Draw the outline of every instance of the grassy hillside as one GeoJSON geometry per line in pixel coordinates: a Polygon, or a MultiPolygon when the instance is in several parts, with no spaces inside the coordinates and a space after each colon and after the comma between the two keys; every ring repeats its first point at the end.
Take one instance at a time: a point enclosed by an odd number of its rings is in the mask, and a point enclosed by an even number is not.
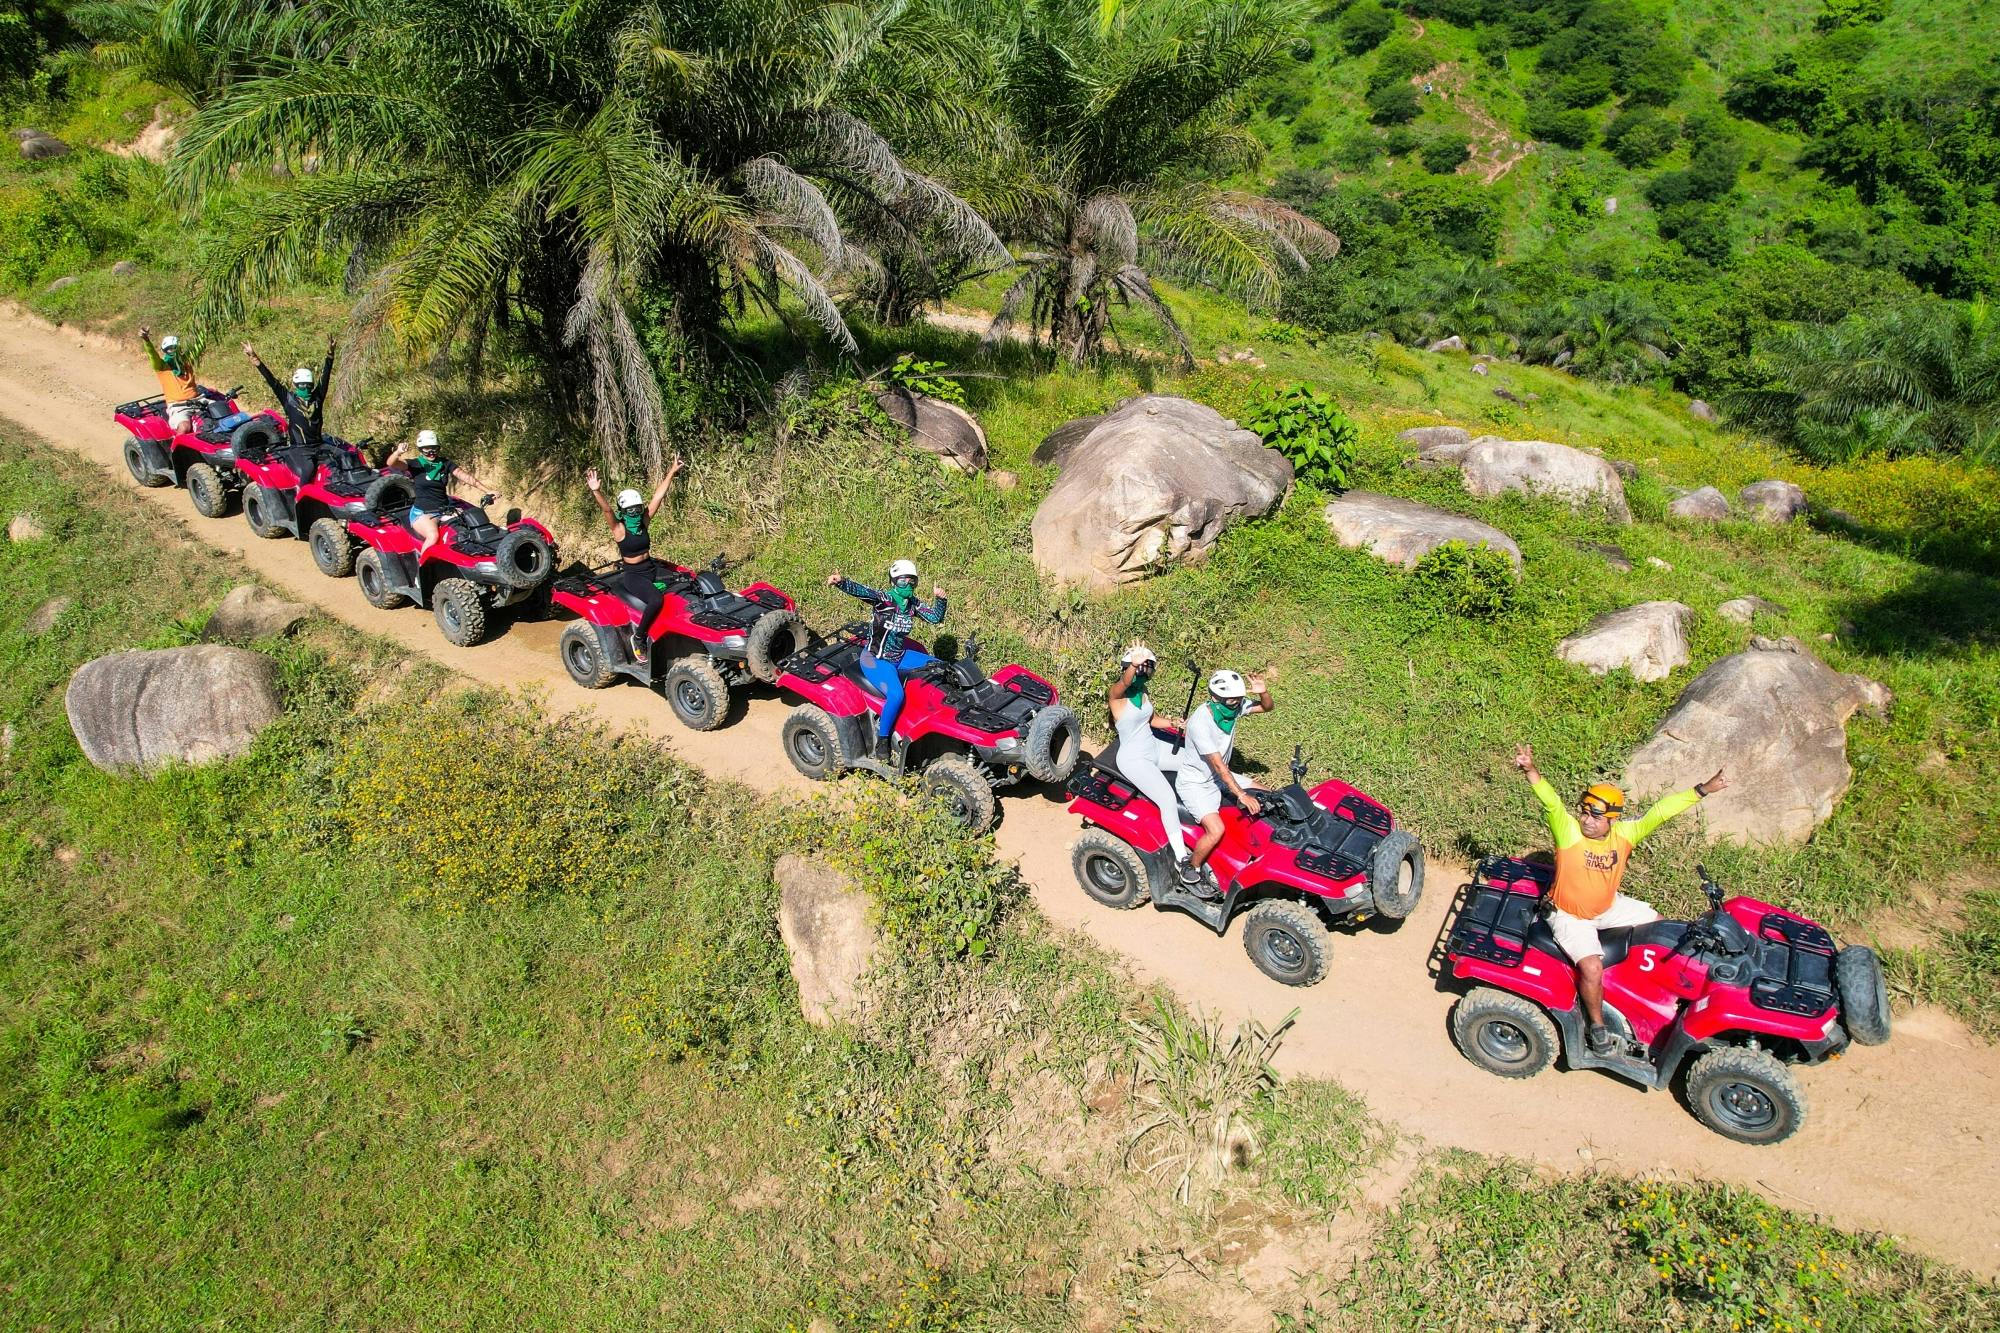
{"type": "Polygon", "coordinates": [[[0,515],[35,513],[51,538],[12,549],[0,604],[0,815],[0,1277],[18,1321],[40,1327],[290,1325],[868,1330],[1490,1328],[1495,1316],[1593,1330],[1656,1322],[1721,1333],[1765,1303],[1769,1327],[1974,1329],[1991,1323],[2000,1293],[1961,1274],[1720,1188],[1607,1179],[1562,1182],[1460,1154],[1424,1161],[1381,1225],[1347,1210],[1394,1137],[1339,1087],[1309,1080],[1240,1089],[1257,1156],[1187,1210],[1126,1146],[1150,1109],[1132,1093],[1207,1077],[1210,1058],[1187,1044],[1135,1069],[1136,1051],[1167,1030],[1158,1010],[1097,958],[1057,944],[1011,892],[976,963],[931,951],[920,898],[864,875],[894,933],[878,1011],[863,1025],[824,1033],[802,1025],[774,926],[769,857],[794,836],[838,848],[843,819],[869,820],[876,854],[984,877],[986,852],[876,783],[801,817],[701,778],[650,746],[545,723],[520,704],[464,690],[388,648],[316,620],[296,639],[265,643],[286,685],[286,715],[243,760],[144,778],[107,779],[83,761],[64,721],[61,690],[75,664],[106,650],[186,641],[234,575],[225,560],[151,529],[150,509],[57,452],[0,439],[0,515]],[[1316,1257],[1251,1297],[1224,1287],[1245,1244],[1316,1257]],[[27,634],[28,613],[59,592],[76,600],[48,633],[27,634]],[[104,581],[105,563],[154,571],[148,580],[104,581]]]}

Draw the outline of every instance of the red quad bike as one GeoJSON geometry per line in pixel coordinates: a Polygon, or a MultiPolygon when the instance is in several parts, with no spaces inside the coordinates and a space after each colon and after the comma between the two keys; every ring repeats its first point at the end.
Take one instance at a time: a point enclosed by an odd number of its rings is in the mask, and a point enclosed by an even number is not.
{"type": "Polygon", "coordinates": [[[488,611],[522,605],[531,616],[545,612],[558,553],[551,533],[537,521],[510,514],[505,528],[492,522],[483,510],[491,495],[477,505],[453,497],[439,518],[440,538],[419,565],[421,540],[407,522],[411,491],[409,479],[400,473],[384,473],[367,487],[362,510],[346,515],[346,529],[361,545],[352,569],[369,604],[387,610],[411,603],[431,608],[443,637],[456,646],[472,646],[487,638],[488,611]]]}
{"type": "Polygon", "coordinates": [[[887,762],[870,757],[882,700],[864,678],[859,665],[869,626],[856,623],[783,663],[776,684],[803,701],[783,721],[782,738],[787,757],[805,777],[823,781],[855,768],[891,778],[919,772],[924,788],[948,799],[955,815],[975,832],[990,829],[997,814],[995,788],[1019,782],[1024,775],[1049,783],[1064,782],[1077,766],[1082,730],[1073,712],[1059,703],[1054,685],[1017,664],[1003,666],[988,677],[978,663],[978,639],[974,634],[957,660],[938,660],[906,680],[905,704],[897,720],[887,762]]]}
{"type": "Polygon", "coordinates": [[[184,486],[196,511],[207,518],[224,517],[241,482],[236,465],[240,454],[261,455],[284,440],[286,426],[281,416],[268,410],[252,414],[241,411],[236,401],[240,386],[224,397],[206,396],[198,403],[203,417],[201,430],[178,434],[172,431],[163,397],[157,395],[116,406],[113,417],[128,433],[122,456],[134,480],[144,487],[184,486]]]}
{"type": "MultiPolygon", "coordinates": [[[[1105,906],[1127,911],[1152,901],[1156,908],[1184,910],[1221,935],[1234,915],[1244,914],[1243,942],[1249,958],[1262,973],[1287,986],[1309,986],[1325,978],[1330,960],[1329,926],[1339,920],[1359,922],[1374,914],[1399,921],[1412,913],[1422,895],[1424,872],[1423,849],[1383,806],[1343,781],[1331,779],[1306,789],[1307,764],[1295,748],[1291,784],[1280,790],[1257,793],[1263,812],[1252,817],[1225,792],[1223,837],[1205,865],[1222,896],[1208,900],[1181,886],[1158,808],[1119,772],[1116,740],[1069,779],[1070,811],[1084,818],[1085,830],[1073,848],[1072,866],[1084,893],[1105,906]]],[[[1201,836],[1199,821],[1183,807],[1176,811],[1190,845],[1201,836]]],[[[1182,734],[1156,726],[1153,733],[1164,743],[1180,745],[1182,734]]]]}
{"type": "Polygon", "coordinates": [[[367,510],[366,493],[382,474],[365,461],[366,439],[354,444],[326,435],[313,477],[301,486],[293,468],[276,449],[239,455],[235,467],[243,481],[242,504],[246,521],[255,535],[269,540],[289,536],[308,540],[316,566],[331,578],[351,574],[356,545],[347,528],[347,520],[367,510]]]}
{"type": "Polygon", "coordinates": [[[1454,1041],[1470,1061],[1503,1078],[1530,1078],[1565,1053],[1571,1069],[1603,1068],[1650,1089],[1667,1087],[1686,1062],[1685,1092],[1696,1119],[1724,1137],[1752,1145],[1776,1144],[1791,1136],[1805,1120],[1805,1102],[1787,1066],[1836,1059],[1852,1040],[1873,1046],[1890,1039],[1890,1016],[1881,968],[1873,951],[1861,945],[1838,949],[1828,932],[1810,920],[1749,897],[1730,897],[1698,866],[1710,910],[1692,921],[1663,921],[1598,933],[1603,949],[1606,1023],[1619,1042],[1615,1053],[1597,1057],[1588,1047],[1572,961],[1558,945],[1542,913],[1553,870],[1508,857],[1484,861],[1466,886],[1443,950],[1454,978],[1472,983],[1451,1010],[1454,1041]]]}
{"type": "Polygon", "coordinates": [[[723,583],[726,560],[720,555],[701,573],[659,560],[665,606],[651,629],[646,653],[634,655],[630,631],[643,608],[619,591],[617,563],[556,579],[551,600],[579,618],[562,632],[558,651],[571,678],[586,688],[603,688],[622,675],[663,691],[678,721],[696,731],[714,730],[727,720],[734,702],[733,689],[755,681],[775,682],[781,663],[809,646],[810,635],[790,596],[763,581],[731,593],[723,583]]]}

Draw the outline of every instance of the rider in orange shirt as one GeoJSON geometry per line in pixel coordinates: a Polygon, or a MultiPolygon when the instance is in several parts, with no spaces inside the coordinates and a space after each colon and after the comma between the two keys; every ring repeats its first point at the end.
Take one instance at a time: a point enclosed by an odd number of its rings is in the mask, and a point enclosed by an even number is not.
{"type": "Polygon", "coordinates": [[[1616,1046],[1603,1021],[1603,965],[1598,930],[1641,925],[1660,918],[1650,905],[1619,892],[1633,848],[1660,825],[1728,785],[1722,769],[1695,787],[1664,796],[1636,820],[1622,821],[1626,796],[1616,785],[1595,783],[1582,794],[1574,817],[1536,767],[1530,746],[1520,745],[1514,757],[1544,809],[1555,844],[1556,874],[1548,923],[1557,942],[1577,966],[1579,992],[1589,1021],[1585,1039],[1593,1054],[1609,1054],[1616,1046]]]}

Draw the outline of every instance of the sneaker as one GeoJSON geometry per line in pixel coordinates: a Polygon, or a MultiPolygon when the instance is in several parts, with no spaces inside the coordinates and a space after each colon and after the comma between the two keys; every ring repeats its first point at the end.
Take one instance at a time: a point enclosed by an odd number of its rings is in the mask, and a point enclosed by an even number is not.
{"type": "Polygon", "coordinates": [[[1591,1054],[1599,1056],[1608,1056],[1614,1054],[1618,1048],[1616,1039],[1606,1026],[1601,1024],[1592,1024],[1587,1027],[1586,1044],[1591,1054]]]}
{"type": "Polygon", "coordinates": [[[891,738],[878,734],[874,739],[872,757],[875,761],[886,764],[890,761],[891,745],[891,738]]]}
{"type": "Polygon", "coordinates": [[[1205,866],[1182,875],[1181,884],[1195,896],[1205,901],[1217,901],[1223,896],[1219,886],[1212,872],[1205,866]]]}

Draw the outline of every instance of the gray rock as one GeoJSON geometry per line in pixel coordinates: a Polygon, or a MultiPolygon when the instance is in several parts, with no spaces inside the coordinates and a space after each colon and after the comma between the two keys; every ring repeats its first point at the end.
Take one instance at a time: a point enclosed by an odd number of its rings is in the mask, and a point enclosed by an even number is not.
{"type": "Polygon", "coordinates": [[[1046,436],[1033,452],[1032,462],[1060,467],[1072,449],[1086,439],[1108,413],[1074,419],[1057,427],[1046,436]]]}
{"type": "Polygon", "coordinates": [[[1615,215],[1619,207],[1619,199],[1615,196],[1608,196],[1603,201],[1603,212],[1607,215],[1615,215]]]}
{"type": "Polygon", "coordinates": [[[1757,614],[1779,615],[1784,613],[1787,608],[1752,595],[1732,599],[1719,604],[1715,610],[1718,618],[1740,625],[1749,626],[1757,614]]]}
{"type": "Polygon", "coordinates": [[[1633,567],[1628,554],[1621,546],[1614,544],[1580,541],[1575,544],[1580,551],[1601,556],[1611,568],[1618,572],[1624,573],[1631,572],[1633,567]]]}
{"type": "Polygon", "coordinates": [[[1102,590],[1144,578],[1168,563],[1203,559],[1230,522],[1271,513],[1282,502],[1293,481],[1293,465],[1257,437],[1206,406],[1182,398],[1148,395],[1123,404],[1061,453],[1062,475],[1037,509],[1032,525],[1033,557],[1038,568],[1058,582],[1077,582],[1102,590]]]}
{"type": "MultiPolygon", "coordinates": [[[[1416,446],[1421,457],[1431,458],[1434,451],[1444,451],[1455,450],[1460,453],[1471,444],[1471,435],[1463,427],[1447,425],[1412,427],[1399,433],[1398,440],[1416,446]]],[[[1458,454],[1454,453],[1451,456],[1454,460],[1458,454]]]]}
{"type": "Polygon", "coordinates": [[[11,138],[18,144],[30,139],[50,137],[47,132],[38,128],[24,127],[14,129],[9,132],[11,138]]]}
{"type": "Polygon", "coordinates": [[[1700,421],[1707,423],[1714,423],[1719,419],[1719,415],[1711,405],[1700,399],[1691,399],[1688,405],[1688,410],[1691,416],[1700,421]]]}
{"type": "Polygon", "coordinates": [[[1680,496],[1669,503],[1668,512],[1671,517],[1690,521],[1720,521],[1730,517],[1731,510],[1726,496],[1714,486],[1705,486],[1680,496]]]}
{"type": "Polygon", "coordinates": [[[1526,401],[1515,394],[1509,389],[1503,386],[1494,388],[1492,392],[1494,396],[1508,402],[1522,404],[1526,401]]]}
{"type": "Polygon", "coordinates": [[[31,160],[44,160],[58,158],[68,155],[72,150],[68,144],[50,135],[40,134],[34,137],[22,139],[19,143],[19,152],[23,158],[31,160]]]}
{"type": "Polygon", "coordinates": [[[1648,556],[1646,562],[1651,567],[1671,573],[1674,567],[1671,563],[1657,556],[1648,556]]]}
{"type": "Polygon", "coordinates": [[[1017,473],[1006,470],[994,470],[987,474],[988,480],[995,488],[1004,491],[1010,491],[1018,488],[1019,480],[1017,473]]]}
{"type": "Polygon", "coordinates": [[[124,277],[136,275],[140,270],[140,264],[134,260],[127,259],[115,262],[110,271],[114,276],[124,277]]]}
{"type": "Polygon", "coordinates": [[[1482,362],[1473,364],[1470,368],[1473,373],[1480,376],[1486,376],[1490,374],[1489,366],[1482,362]]]}
{"type": "Polygon", "coordinates": [[[247,643],[261,638],[282,636],[288,633],[310,614],[309,606],[284,600],[259,585],[245,584],[231,589],[208,619],[201,634],[204,641],[247,643]]]}
{"type": "Polygon", "coordinates": [[[66,595],[46,600],[34,610],[23,624],[22,632],[29,637],[37,637],[51,631],[72,605],[72,599],[66,595]]]}
{"type": "Polygon", "coordinates": [[[988,442],[979,422],[961,406],[895,386],[877,393],[875,400],[889,418],[905,429],[918,447],[943,459],[960,471],[968,473],[983,471],[988,460],[988,442]]]}
{"type": "Polygon", "coordinates": [[[58,278],[51,282],[45,290],[45,294],[52,294],[66,289],[77,284],[81,279],[73,275],[67,275],[58,278]]]}
{"type": "Polygon", "coordinates": [[[1465,489],[1472,494],[1489,498],[1510,491],[1550,496],[1578,507],[1594,503],[1603,504],[1619,522],[1631,521],[1620,475],[1607,461],[1578,449],[1541,441],[1505,441],[1487,437],[1473,443],[1458,460],[1465,489]]]}
{"type": "Polygon", "coordinates": [[[1456,335],[1451,335],[1435,341],[1424,349],[1429,352],[1461,352],[1467,349],[1462,337],[1456,335]]]}
{"type": "Polygon", "coordinates": [[[202,764],[246,753],[259,732],[278,719],[281,713],[275,666],[270,659],[242,649],[218,645],[199,645],[161,650],[123,652],[86,662],[73,675],[64,699],[69,722],[85,757],[105,771],[149,770],[171,762],[202,764]]]}
{"type": "Polygon", "coordinates": [[[1633,754],[1626,771],[1626,787],[1643,798],[1687,787],[1724,768],[1732,785],[1703,803],[1702,810],[1710,834],[1757,843],[1800,843],[1829,815],[1853,778],[1846,754],[1846,722],[1858,708],[1886,709],[1891,701],[1887,690],[1869,679],[1833,671],[1794,638],[1774,640],[1755,636],[1748,650],[1719,660],[1691,682],[1649,741],[1633,754]]]}
{"type": "Polygon", "coordinates": [[[1774,524],[1790,523],[1804,514],[1808,505],[1804,491],[1792,482],[1772,479],[1753,483],[1743,488],[1739,495],[1739,501],[1748,515],[1758,521],[1774,524]]]}
{"type": "Polygon", "coordinates": [[[1623,459],[1613,459],[1610,463],[1622,481],[1628,482],[1637,478],[1639,474],[1639,468],[1637,464],[1629,460],[1623,459]]]}
{"type": "Polygon", "coordinates": [[[12,543],[26,543],[41,540],[46,536],[46,532],[36,518],[31,514],[25,512],[14,515],[7,527],[7,540],[12,543]]]}
{"type": "Polygon", "coordinates": [[[859,1017],[866,1009],[865,981],[881,942],[868,898],[849,879],[821,861],[789,853],[778,860],[772,873],[779,890],[779,928],[799,991],[802,1014],[809,1023],[822,1028],[859,1017]]]}
{"type": "Polygon", "coordinates": [[[1326,505],[1323,516],[1342,547],[1361,548],[1382,559],[1409,568],[1434,547],[1454,540],[1503,551],[1518,571],[1522,562],[1518,544],[1501,530],[1467,517],[1412,501],[1364,491],[1351,491],[1326,505]]]}
{"type": "Polygon", "coordinates": [[[1691,608],[1676,601],[1649,601],[1595,617],[1584,630],[1561,641],[1555,651],[1558,658],[1584,667],[1598,676],[1623,668],[1637,681],[1648,682],[1662,679],[1691,659],[1686,635],[1694,614],[1691,608]]]}

